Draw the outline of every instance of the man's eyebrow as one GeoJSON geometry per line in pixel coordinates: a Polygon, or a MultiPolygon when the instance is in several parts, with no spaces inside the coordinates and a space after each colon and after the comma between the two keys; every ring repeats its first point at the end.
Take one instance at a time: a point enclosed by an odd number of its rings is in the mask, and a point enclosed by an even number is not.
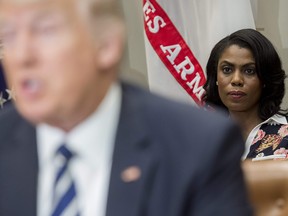
{"type": "MultiPolygon", "coordinates": [[[[56,17],[59,16],[59,17],[63,15],[62,14],[59,9],[53,8],[46,8],[42,10],[37,12],[32,15],[33,16],[33,20],[39,20],[47,18],[54,16],[56,17]]],[[[3,14],[0,14],[0,27],[1,27],[5,26],[14,21],[12,21],[7,20],[3,14]]]]}
{"type": "Polygon", "coordinates": [[[47,9],[42,11],[41,11],[36,14],[35,15],[36,21],[37,19],[41,19],[48,18],[54,16],[61,16],[63,15],[59,10],[55,9],[47,9]]]}

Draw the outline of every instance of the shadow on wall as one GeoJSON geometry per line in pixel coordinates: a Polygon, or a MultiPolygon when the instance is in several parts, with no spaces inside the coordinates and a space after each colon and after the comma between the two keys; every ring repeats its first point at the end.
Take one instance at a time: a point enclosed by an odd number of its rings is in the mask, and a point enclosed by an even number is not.
{"type": "MultiPolygon", "coordinates": [[[[281,58],[283,65],[284,70],[288,73],[288,28],[287,24],[288,14],[288,0],[276,0],[272,1],[262,0],[257,0],[257,14],[255,18],[256,25],[257,29],[271,41],[277,50],[281,58]]],[[[282,106],[284,109],[288,107],[288,81],[286,78],[286,93],[284,97],[282,106]]]]}

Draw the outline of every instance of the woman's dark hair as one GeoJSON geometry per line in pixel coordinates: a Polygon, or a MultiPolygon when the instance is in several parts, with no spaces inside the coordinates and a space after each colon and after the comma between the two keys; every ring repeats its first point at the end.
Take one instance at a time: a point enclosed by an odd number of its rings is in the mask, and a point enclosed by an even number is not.
{"type": "Polygon", "coordinates": [[[238,31],[237,31],[219,41],[212,50],[206,66],[207,80],[204,86],[206,92],[203,98],[206,104],[211,106],[223,108],[223,109],[228,111],[224,104],[222,102],[218,93],[218,88],[216,84],[217,78],[217,69],[219,60],[226,48],[230,47],[232,45],[236,45],[240,47],[249,49],[252,53],[255,60],[256,72],[263,87],[259,103],[259,116],[263,121],[276,114],[285,114],[286,110],[281,110],[280,106],[285,93],[285,86],[284,81],[286,77],[285,72],[282,68],[281,60],[273,45],[267,38],[257,31],[253,29],[243,29],[238,31]]]}

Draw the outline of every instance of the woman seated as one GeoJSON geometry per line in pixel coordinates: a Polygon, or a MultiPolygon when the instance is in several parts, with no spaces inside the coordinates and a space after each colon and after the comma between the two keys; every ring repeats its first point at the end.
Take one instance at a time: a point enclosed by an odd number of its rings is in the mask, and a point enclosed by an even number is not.
{"type": "Polygon", "coordinates": [[[215,109],[220,108],[226,110],[230,117],[236,120],[241,127],[243,136],[246,141],[246,151],[242,157],[249,158],[260,157],[287,152],[288,146],[288,135],[287,110],[282,110],[280,106],[284,97],[285,87],[284,81],[286,77],[281,62],[280,58],[272,44],[267,38],[257,31],[252,29],[242,29],[226,37],[217,43],[212,50],[206,67],[207,81],[204,87],[206,94],[204,98],[205,103],[215,109]]]}

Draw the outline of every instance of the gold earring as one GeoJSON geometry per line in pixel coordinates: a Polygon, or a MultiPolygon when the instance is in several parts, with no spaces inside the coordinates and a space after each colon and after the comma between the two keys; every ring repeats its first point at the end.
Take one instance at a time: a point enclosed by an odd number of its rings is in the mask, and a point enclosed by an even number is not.
{"type": "Polygon", "coordinates": [[[216,85],[218,86],[218,81],[216,81],[216,85]]]}

